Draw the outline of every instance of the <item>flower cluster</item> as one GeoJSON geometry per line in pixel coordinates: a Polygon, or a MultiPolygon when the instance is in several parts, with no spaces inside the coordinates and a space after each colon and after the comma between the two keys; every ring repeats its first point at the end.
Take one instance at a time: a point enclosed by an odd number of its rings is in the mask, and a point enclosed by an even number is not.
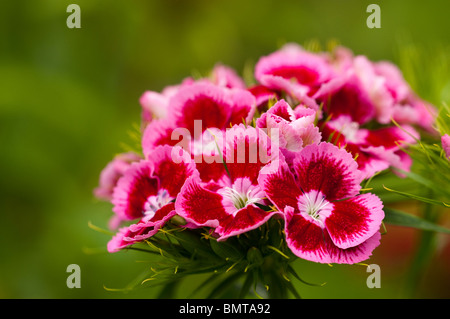
{"type": "Polygon", "coordinates": [[[367,259],[380,242],[380,227],[384,217],[383,204],[379,197],[362,189],[361,183],[390,168],[400,176],[410,169],[412,161],[405,149],[420,137],[419,132],[431,131],[436,112],[434,107],[418,97],[409,86],[396,66],[388,62],[373,62],[363,55],[356,56],[346,48],[339,47],[332,52],[312,53],[295,44],[288,44],[277,51],[261,58],[254,67],[254,83],[248,85],[232,68],[217,64],[208,76],[199,79],[187,78],[177,85],[167,87],[161,92],[146,91],[141,97],[142,113],[142,153],[120,154],[105,168],[95,193],[100,198],[110,200],[115,214],[109,226],[118,231],[108,244],[108,251],[114,252],[151,238],[171,220],[177,218],[177,226],[189,230],[204,229],[212,240],[223,242],[261,227],[274,219],[282,221],[284,242],[293,255],[315,262],[353,264],[367,259]]]}

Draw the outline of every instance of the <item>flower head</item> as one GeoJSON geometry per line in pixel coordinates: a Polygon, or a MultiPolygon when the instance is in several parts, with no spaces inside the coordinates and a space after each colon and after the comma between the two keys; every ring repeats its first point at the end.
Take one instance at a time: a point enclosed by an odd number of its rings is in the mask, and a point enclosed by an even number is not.
{"type": "Polygon", "coordinates": [[[179,147],[161,146],[154,149],[151,159],[133,163],[119,180],[114,190],[112,201],[115,214],[122,220],[140,220],[135,224],[120,229],[118,234],[112,239],[108,246],[109,251],[116,251],[122,248],[152,236],[164,225],[166,221],[175,215],[174,201],[185,181],[195,170],[195,165],[191,161],[190,155],[186,153],[179,147]]]}

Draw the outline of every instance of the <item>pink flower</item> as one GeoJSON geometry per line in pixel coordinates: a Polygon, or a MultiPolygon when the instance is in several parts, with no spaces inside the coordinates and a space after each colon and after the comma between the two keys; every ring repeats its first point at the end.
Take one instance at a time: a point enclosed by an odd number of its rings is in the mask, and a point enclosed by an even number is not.
{"type": "Polygon", "coordinates": [[[224,130],[232,125],[250,121],[252,118],[256,108],[255,99],[253,95],[246,90],[238,89],[229,89],[208,83],[204,82],[181,87],[176,94],[172,96],[169,102],[168,109],[167,118],[151,122],[145,129],[142,141],[143,152],[146,157],[150,155],[154,147],[161,145],[178,145],[183,142],[184,138],[192,140],[199,139],[207,129],[213,129],[224,130]],[[181,134],[172,135],[177,132],[181,132],[181,134]]]}
{"type": "Polygon", "coordinates": [[[292,171],[285,162],[280,165],[278,171],[260,174],[259,184],[270,200],[285,217],[285,234],[288,247],[299,257],[311,261],[323,263],[353,263],[360,262],[368,258],[374,249],[379,245],[380,237],[379,229],[384,215],[382,202],[378,197],[372,194],[359,194],[362,177],[351,154],[330,143],[323,143],[309,145],[296,155],[292,171]]]}
{"type": "Polygon", "coordinates": [[[133,163],[119,180],[113,194],[113,210],[118,217],[123,220],[133,220],[140,219],[137,223],[120,229],[118,233],[108,244],[108,250],[111,252],[119,250],[124,247],[153,236],[164,223],[175,215],[174,201],[185,181],[195,170],[195,165],[191,161],[190,155],[178,147],[162,146],[155,148],[150,159],[133,163]]]}
{"type": "Polygon", "coordinates": [[[317,100],[319,104],[323,104],[324,113],[325,112],[335,118],[342,116],[349,116],[355,123],[364,124],[375,118],[376,113],[376,109],[374,104],[361,79],[353,72],[346,72],[334,78],[320,87],[313,97],[317,100]]]}
{"type": "Polygon", "coordinates": [[[270,138],[276,140],[284,156],[290,161],[294,153],[299,151],[307,145],[314,143],[319,143],[321,140],[321,134],[315,123],[318,111],[318,106],[311,108],[300,105],[293,110],[286,101],[282,99],[275,104],[256,121],[256,127],[266,130],[270,138]]]}
{"type": "Polygon", "coordinates": [[[280,95],[279,91],[274,90],[259,84],[258,84],[248,88],[248,91],[254,95],[256,100],[257,110],[260,112],[268,111],[267,110],[270,99],[278,99],[280,95]]]}
{"type": "Polygon", "coordinates": [[[264,194],[257,181],[261,167],[275,163],[274,156],[278,156],[271,148],[270,140],[261,130],[250,127],[246,128],[241,124],[227,130],[222,152],[225,160],[222,164],[226,167],[222,177],[216,182],[205,181],[200,178],[200,174],[194,174],[187,179],[178,196],[175,205],[177,213],[189,222],[198,226],[212,227],[219,236],[218,240],[224,240],[229,237],[237,235],[258,227],[264,223],[275,213],[265,211],[258,204],[268,204],[264,194]]]}
{"type": "Polygon", "coordinates": [[[236,71],[229,67],[221,64],[216,64],[210,74],[211,82],[217,85],[222,87],[231,88],[246,89],[246,86],[243,80],[236,72],[236,71]]]}
{"type": "Polygon", "coordinates": [[[324,58],[303,49],[299,46],[294,44],[288,44],[279,50],[267,56],[261,58],[257,63],[255,67],[255,77],[259,83],[269,88],[285,92],[289,95],[300,100],[304,95],[312,96],[322,84],[326,82],[333,77],[334,71],[324,58]]]}
{"type": "Polygon", "coordinates": [[[139,99],[142,109],[142,118],[145,126],[153,120],[156,119],[163,119],[168,117],[170,98],[176,94],[182,87],[197,83],[208,83],[216,85],[220,87],[246,89],[245,83],[232,68],[218,63],[213,69],[208,77],[203,78],[196,80],[190,77],[184,79],[180,84],[168,86],[163,89],[161,93],[149,90],[144,92],[139,99]]]}
{"type": "Polygon", "coordinates": [[[104,200],[111,200],[112,198],[113,190],[117,183],[119,179],[129,167],[132,163],[141,160],[141,158],[138,154],[131,152],[123,153],[116,155],[112,161],[103,169],[100,175],[99,183],[98,187],[94,189],[94,195],[98,198],[104,200]]]}
{"type": "Polygon", "coordinates": [[[141,105],[142,109],[142,114],[141,114],[144,126],[151,122],[152,120],[157,119],[165,119],[168,115],[168,107],[170,98],[177,93],[180,88],[187,85],[193,84],[195,81],[191,78],[185,78],[180,85],[176,85],[168,86],[163,89],[161,93],[153,91],[145,91],[141,96],[139,101],[141,105]]]}
{"type": "Polygon", "coordinates": [[[442,147],[444,151],[447,158],[450,159],[450,136],[448,134],[444,134],[441,138],[442,147]]]}
{"type": "Polygon", "coordinates": [[[410,157],[401,148],[413,143],[419,135],[412,127],[405,125],[401,128],[396,126],[386,127],[371,130],[360,127],[358,123],[354,122],[347,116],[343,116],[336,119],[323,123],[319,123],[322,132],[323,140],[331,142],[336,145],[343,147],[355,157],[358,164],[358,168],[363,174],[364,178],[370,178],[375,174],[391,167],[397,168],[403,171],[409,171],[411,163],[410,157]]]}

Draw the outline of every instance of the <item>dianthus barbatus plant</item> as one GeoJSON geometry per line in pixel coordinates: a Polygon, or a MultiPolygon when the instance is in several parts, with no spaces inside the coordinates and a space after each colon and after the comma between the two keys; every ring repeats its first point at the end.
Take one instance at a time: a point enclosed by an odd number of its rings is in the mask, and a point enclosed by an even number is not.
{"type": "Polygon", "coordinates": [[[184,276],[207,273],[211,275],[198,287],[210,286],[206,297],[219,297],[235,283],[240,287],[233,297],[240,298],[254,296],[275,298],[300,297],[292,279],[302,280],[291,263],[299,258],[318,263],[358,264],[366,261],[380,244],[385,220],[400,224],[419,225],[417,218],[385,207],[381,198],[369,188],[371,182],[384,174],[393,174],[400,179],[411,175],[411,169],[422,134],[433,137],[442,136],[442,152],[435,156],[448,170],[449,138],[442,124],[436,129],[438,109],[418,96],[410,87],[397,67],[389,62],[373,62],[363,55],[355,56],[348,48],[338,47],[329,52],[311,52],[296,44],[287,44],[277,51],[261,58],[255,65],[253,82],[249,86],[232,68],[217,64],[208,76],[196,79],[186,78],[180,84],[166,87],[162,92],[145,91],[140,100],[142,108],[140,150],[119,154],[103,170],[95,195],[112,203],[114,214],[108,226],[116,232],[106,246],[111,254],[131,248],[158,255],[141,283],[165,283],[167,294],[184,276]]]}

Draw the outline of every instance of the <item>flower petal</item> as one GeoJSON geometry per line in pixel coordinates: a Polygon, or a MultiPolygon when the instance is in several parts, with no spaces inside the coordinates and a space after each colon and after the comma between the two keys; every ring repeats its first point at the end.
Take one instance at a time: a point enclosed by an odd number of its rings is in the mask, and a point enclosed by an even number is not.
{"type": "Polygon", "coordinates": [[[113,211],[121,218],[125,220],[130,220],[142,217],[145,203],[149,196],[157,194],[159,187],[159,179],[153,175],[153,167],[152,163],[146,160],[142,160],[142,161],[134,163],[131,166],[119,180],[114,190],[112,202],[114,206],[113,211]]]}
{"type": "Polygon", "coordinates": [[[287,206],[297,207],[297,199],[303,193],[297,184],[294,177],[286,163],[283,160],[279,166],[278,170],[268,173],[263,169],[258,179],[258,183],[269,199],[277,208],[281,212],[283,212],[287,206]]]}
{"type": "Polygon", "coordinates": [[[255,67],[255,78],[262,84],[272,89],[283,90],[295,96],[298,91],[312,95],[322,83],[330,79],[333,73],[331,68],[324,59],[320,56],[307,51],[296,45],[292,44],[287,44],[282,49],[260,59],[255,67]]]}
{"type": "MultiPolygon", "coordinates": [[[[152,151],[158,146],[165,145],[169,145],[173,146],[182,144],[183,140],[188,137],[184,136],[181,136],[178,134],[172,137],[175,127],[174,123],[169,119],[158,119],[154,120],[147,125],[144,131],[142,139],[142,148],[145,158],[151,158],[152,151]]],[[[190,134],[187,130],[184,134],[188,135],[190,134]]]]}
{"type": "Polygon", "coordinates": [[[155,235],[158,231],[169,219],[173,217],[176,213],[174,209],[174,203],[169,203],[160,209],[156,212],[154,217],[149,221],[144,222],[142,220],[135,224],[119,229],[118,233],[108,242],[107,246],[108,252],[116,252],[126,247],[142,241],[155,235]]]}
{"type": "Polygon", "coordinates": [[[245,127],[243,124],[234,126],[226,132],[225,139],[225,143],[223,153],[226,166],[232,183],[238,178],[248,177],[254,185],[256,184],[259,173],[262,167],[269,163],[273,158],[277,156],[276,151],[272,155],[271,142],[268,136],[260,129],[256,129],[252,127],[245,127]]]}
{"type": "Polygon", "coordinates": [[[153,164],[154,170],[153,174],[158,177],[160,183],[159,187],[168,191],[169,195],[172,197],[176,197],[187,178],[193,174],[196,168],[191,158],[190,154],[178,146],[173,147],[165,145],[157,147],[152,153],[152,157],[151,160],[153,164]]]}
{"type": "Polygon", "coordinates": [[[223,241],[229,237],[237,235],[257,228],[263,224],[278,212],[268,212],[254,205],[248,205],[241,209],[234,215],[228,215],[228,217],[221,221],[219,227],[216,228],[216,231],[219,235],[218,241],[223,241]]]}
{"type": "Polygon", "coordinates": [[[197,173],[187,179],[180,192],[175,202],[175,206],[177,214],[196,225],[201,226],[217,227],[219,225],[219,221],[228,217],[228,216],[222,203],[222,196],[214,191],[209,190],[202,186],[200,178],[197,173]]]}
{"type": "Polygon", "coordinates": [[[334,79],[323,85],[314,96],[318,101],[323,103],[324,110],[329,114],[332,114],[334,118],[344,115],[347,115],[351,117],[353,121],[363,124],[374,118],[375,114],[375,106],[371,100],[369,94],[364,88],[360,80],[354,75],[346,75],[334,79]]]}
{"type": "Polygon", "coordinates": [[[338,247],[334,244],[325,228],[323,229],[318,225],[312,222],[308,221],[293,208],[288,206],[284,211],[286,220],[285,226],[286,240],[288,246],[294,254],[301,258],[311,261],[321,263],[337,263],[352,264],[363,261],[369,258],[372,252],[379,244],[381,236],[378,231],[371,237],[359,245],[350,248],[344,249],[338,247]]]}
{"type": "Polygon", "coordinates": [[[330,143],[322,142],[321,143],[308,145],[301,151],[297,153],[293,161],[293,166],[299,185],[304,192],[307,193],[313,190],[322,192],[328,201],[332,201],[354,196],[358,194],[360,189],[360,184],[363,177],[358,170],[357,164],[350,153],[330,143]]]}
{"type": "Polygon", "coordinates": [[[122,176],[132,163],[141,160],[141,157],[137,154],[133,152],[129,152],[116,155],[112,161],[107,164],[100,174],[99,183],[98,187],[94,191],[94,195],[98,198],[104,200],[111,200],[114,188],[116,185],[120,177],[122,176]]]}
{"type": "Polygon", "coordinates": [[[329,216],[325,219],[324,223],[332,241],[337,247],[345,249],[359,245],[375,234],[380,228],[381,222],[384,218],[383,205],[381,201],[376,195],[370,194],[363,194],[352,198],[332,203],[333,207],[329,216]]]}

